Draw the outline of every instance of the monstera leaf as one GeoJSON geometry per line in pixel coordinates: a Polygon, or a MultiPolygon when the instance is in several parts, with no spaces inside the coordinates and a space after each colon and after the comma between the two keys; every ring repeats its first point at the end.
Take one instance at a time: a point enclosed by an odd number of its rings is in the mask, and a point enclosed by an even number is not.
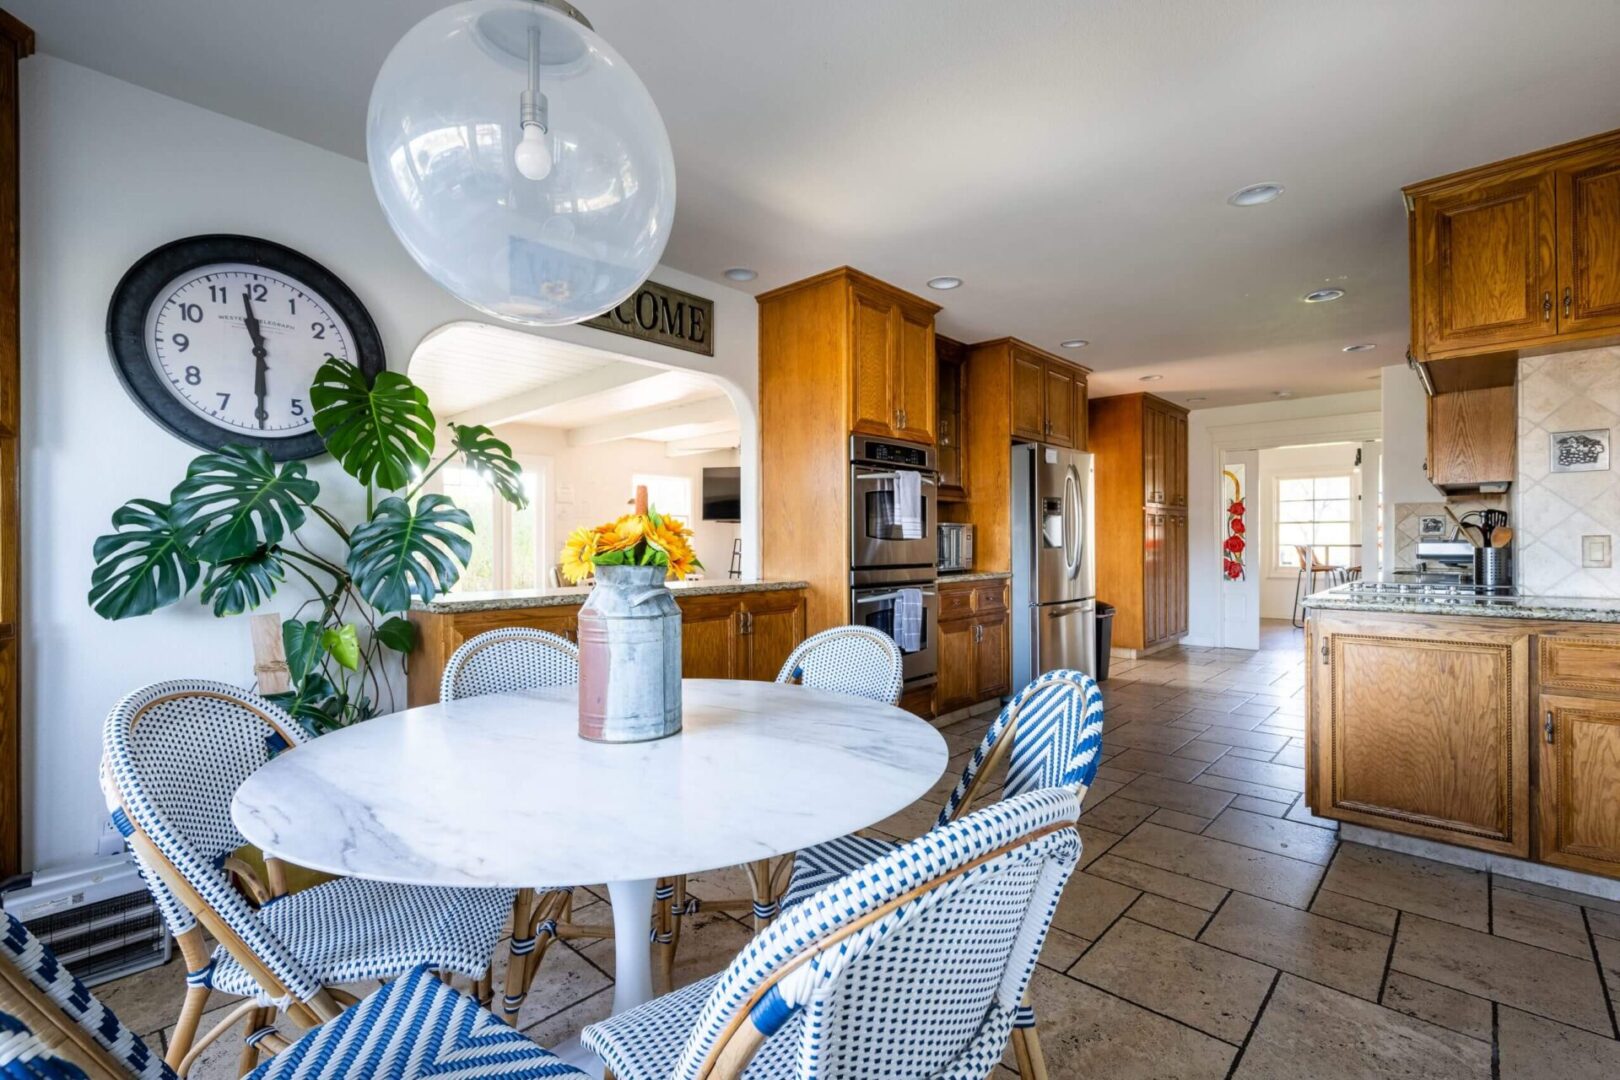
{"type": "Polygon", "coordinates": [[[322,633],[321,644],[342,667],[354,672],[359,669],[361,655],[357,628],[352,624],[345,623],[338,627],[328,628],[322,633]]]}
{"type": "Polygon", "coordinates": [[[381,612],[406,610],[414,596],[425,601],[454,585],[473,550],[465,534],[473,529],[470,516],[443,495],[423,494],[414,507],[399,497],[386,498],[378,505],[371,519],[351,533],[351,548],[347,567],[359,596],[381,612]]]}
{"type": "Polygon", "coordinates": [[[510,445],[494,436],[490,428],[484,425],[465,425],[450,423],[454,447],[461,454],[465,464],[476,471],[507,501],[519,510],[528,506],[528,498],[522,484],[521,468],[513,458],[510,445]]]}
{"type": "Polygon", "coordinates": [[[214,564],[209,570],[204,580],[200,597],[203,603],[211,604],[215,617],[240,614],[257,606],[272,595],[285,577],[285,568],[278,552],[268,547],[261,547],[251,555],[214,564]]]}
{"type": "Polygon", "coordinates": [[[375,636],[384,646],[397,652],[408,653],[413,650],[416,642],[416,626],[405,618],[395,616],[387,619],[376,627],[375,636]]]}
{"type": "Polygon", "coordinates": [[[300,684],[317,666],[324,649],[322,640],[323,624],[317,620],[303,620],[289,619],[282,622],[282,639],[291,679],[296,684],[300,684]]]}
{"type": "Polygon", "coordinates": [[[346,471],[364,484],[395,491],[408,485],[415,473],[427,468],[434,448],[434,418],[425,393],[403,375],[392,372],[380,372],[370,384],[357,366],[331,357],[320,367],[310,391],[316,429],[346,471]]]}
{"type": "Polygon", "coordinates": [[[344,698],[332,683],[323,673],[316,671],[298,681],[294,690],[266,696],[268,700],[279,706],[301,723],[310,734],[317,736],[343,726],[344,698]]]}
{"type": "Polygon", "coordinates": [[[287,462],[278,467],[264,451],[230,444],[215,453],[200,455],[191,462],[185,479],[173,490],[174,515],[182,524],[184,538],[196,558],[215,563],[250,557],[262,548],[280,543],[288,533],[300,527],[305,521],[304,505],[313,501],[319,493],[319,485],[307,477],[306,467],[300,462],[287,462]]]}
{"type": "Polygon", "coordinates": [[[114,620],[143,615],[178,601],[194,587],[201,572],[196,558],[185,542],[173,507],[148,499],[133,499],[116,510],[110,520],[117,531],[97,538],[92,551],[96,562],[87,601],[100,616],[114,620]]]}

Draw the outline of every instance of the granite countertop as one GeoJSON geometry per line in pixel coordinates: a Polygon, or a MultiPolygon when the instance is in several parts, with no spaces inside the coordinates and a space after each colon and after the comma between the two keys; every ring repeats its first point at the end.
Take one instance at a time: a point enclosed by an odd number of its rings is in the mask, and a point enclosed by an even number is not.
{"type": "Polygon", "coordinates": [[[1308,596],[1303,602],[1305,608],[1315,610],[1358,611],[1387,613],[1586,622],[1620,624],[1620,602],[1605,599],[1515,595],[1484,598],[1387,594],[1357,591],[1350,585],[1342,585],[1308,596]]]}
{"type": "Polygon", "coordinates": [[[968,582],[994,580],[1004,580],[1010,578],[1010,572],[996,571],[953,571],[938,573],[937,584],[944,585],[959,582],[968,582]]]}
{"type": "MultiPolygon", "coordinates": [[[[583,603],[592,588],[584,585],[549,588],[476,592],[444,595],[426,603],[418,602],[412,604],[412,611],[437,614],[577,605],[583,603]]],[[[668,582],[668,587],[677,597],[733,594],[809,588],[806,581],[742,581],[722,578],[668,582]]]]}

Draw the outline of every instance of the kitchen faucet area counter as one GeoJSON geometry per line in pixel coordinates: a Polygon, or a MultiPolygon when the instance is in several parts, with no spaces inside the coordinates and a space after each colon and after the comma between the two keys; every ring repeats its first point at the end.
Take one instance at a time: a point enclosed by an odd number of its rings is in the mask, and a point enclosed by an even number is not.
{"type": "Polygon", "coordinates": [[[1397,588],[1389,583],[1369,583],[1341,585],[1309,596],[1302,602],[1307,611],[1331,611],[1454,616],[1620,624],[1620,600],[1524,595],[1514,593],[1476,593],[1467,585],[1451,589],[1415,585],[1397,588]]]}
{"type": "MultiPolygon", "coordinates": [[[[745,581],[723,579],[668,582],[682,613],[682,671],[685,678],[774,679],[791,651],[805,638],[806,583],[802,581],[745,581]]],[[[492,630],[511,628],[540,629],[577,641],[577,615],[590,590],[587,586],[452,594],[414,607],[409,616],[419,635],[418,647],[410,658],[407,685],[410,706],[438,702],[442,672],[451,655],[466,640],[492,630]]]]}

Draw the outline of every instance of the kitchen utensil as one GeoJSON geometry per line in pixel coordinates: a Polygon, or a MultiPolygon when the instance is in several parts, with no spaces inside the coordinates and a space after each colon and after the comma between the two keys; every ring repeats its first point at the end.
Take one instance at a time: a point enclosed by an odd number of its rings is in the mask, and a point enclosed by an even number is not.
{"type": "Polygon", "coordinates": [[[1484,531],[1477,525],[1470,523],[1460,524],[1461,534],[1476,548],[1483,548],[1487,547],[1484,531]]]}
{"type": "Polygon", "coordinates": [[[1506,525],[1502,525],[1493,529],[1489,536],[1489,547],[1494,548],[1503,548],[1511,544],[1514,534],[1514,530],[1506,525]]]}

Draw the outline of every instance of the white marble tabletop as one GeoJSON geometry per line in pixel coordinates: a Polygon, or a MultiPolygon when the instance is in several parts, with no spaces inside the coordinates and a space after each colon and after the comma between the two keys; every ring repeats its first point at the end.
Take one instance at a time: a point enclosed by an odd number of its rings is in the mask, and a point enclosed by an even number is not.
{"type": "Polygon", "coordinates": [[[327,735],[268,763],[238,788],[232,816],[242,834],[268,853],[302,866],[343,875],[410,884],[505,886],[575,885],[693,873],[781,855],[869,826],[908,805],[932,786],[947,765],[947,746],[933,726],[909,713],[872,701],[798,687],[751,681],[685,680],[683,732],[661,741],[613,745],[587,742],[576,735],[577,690],[570,687],[486,696],[406,710],[327,735]]]}

